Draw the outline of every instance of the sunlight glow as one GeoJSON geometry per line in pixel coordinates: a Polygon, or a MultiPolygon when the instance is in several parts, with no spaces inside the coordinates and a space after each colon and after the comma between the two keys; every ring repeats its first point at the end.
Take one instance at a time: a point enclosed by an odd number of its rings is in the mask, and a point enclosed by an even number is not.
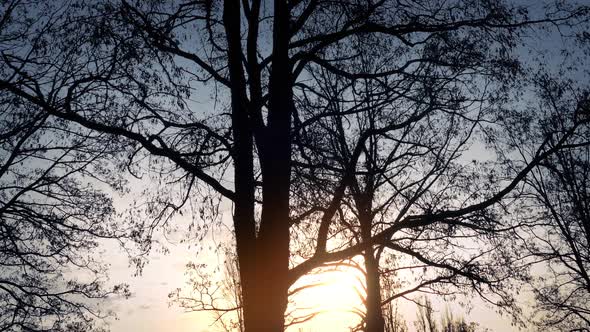
{"type": "Polygon", "coordinates": [[[319,269],[301,279],[292,287],[291,291],[299,290],[292,296],[292,300],[287,311],[289,315],[287,322],[307,321],[302,324],[296,324],[288,327],[287,331],[291,332],[298,331],[343,331],[356,326],[360,323],[364,309],[362,298],[365,292],[363,287],[364,281],[364,274],[354,267],[343,266],[336,268],[329,268],[319,269]]]}

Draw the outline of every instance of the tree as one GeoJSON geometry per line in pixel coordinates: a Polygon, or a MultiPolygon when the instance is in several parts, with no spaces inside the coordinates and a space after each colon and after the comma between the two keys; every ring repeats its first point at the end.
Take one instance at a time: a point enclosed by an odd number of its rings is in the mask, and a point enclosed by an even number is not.
{"type": "Polygon", "coordinates": [[[230,248],[223,248],[224,255],[223,276],[217,280],[215,274],[207,270],[207,266],[193,263],[192,262],[187,265],[187,272],[190,276],[188,284],[190,291],[188,292],[184,291],[180,288],[169,294],[169,297],[187,311],[209,311],[213,313],[214,317],[214,324],[218,326],[222,331],[231,332],[237,331],[244,332],[244,323],[242,309],[240,280],[237,262],[237,258],[230,248]]]}
{"type": "Polygon", "coordinates": [[[418,307],[417,321],[415,323],[418,332],[472,332],[481,331],[485,332],[490,330],[484,328],[480,328],[478,324],[473,322],[467,323],[463,317],[455,318],[451,310],[447,307],[443,316],[441,314],[440,324],[437,323],[431,301],[428,298],[424,297],[421,301],[417,303],[418,307]]]}
{"type": "MultiPolygon", "coordinates": [[[[480,215],[468,214],[456,219],[438,220],[430,225],[405,223],[404,217],[409,214],[431,214],[457,204],[457,200],[466,199],[460,204],[469,205],[469,198],[462,197],[476,192],[482,197],[493,194],[494,189],[485,177],[478,176],[483,173],[481,166],[461,160],[460,156],[468,150],[467,143],[477,138],[474,128],[487,126],[494,122],[495,113],[483,106],[495,95],[491,92],[475,97],[453,95],[454,89],[467,90],[472,82],[463,79],[459,84],[450,76],[438,83],[423,83],[423,77],[431,78],[430,68],[421,68],[414,76],[392,84],[415,86],[416,95],[391,99],[388,94],[395,94],[395,89],[366,80],[346,81],[325,71],[314,73],[322,98],[343,116],[325,119],[321,124],[329,134],[323,139],[305,142],[307,147],[318,144],[309,150],[318,151],[323,162],[330,165],[337,178],[345,178],[344,173],[359,146],[362,151],[349,187],[342,195],[342,206],[338,209],[339,222],[332,231],[339,241],[350,244],[370,242],[373,235],[385,229],[400,227],[385,244],[364,248],[363,255],[366,289],[364,322],[366,331],[382,331],[385,323],[382,313],[382,306],[417,291],[426,290],[448,295],[456,290],[485,292],[484,287],[500,296],[498,303],[508,306],[510,301],[500,286],[509,274],[515,274],[509,261],[497,262],[498,257],[490,255],[505,237],[504,230],[509,226],[496,224],[491,211],[482,211],[480,215]],[[388,288],[386,295],[380,285],[381,279],[396,278],[395,271],[417,271],[412,281],[396,289],[388,288]],[[428,116],[410,121],[406,124],[380,131],[380,124],[389,124],[406,114],[415,115],[427,111],[428,116]],[[322,150],[322,146],[331,146],[331,151],[322,150]],[[457,103],[455,98],[463,98],[464,103],[457,103]],[[356,140],[364,137],[367,141],[360,143],[356,140]],[[388,256],[396,259],[383,262],[388,256]],[[465,249],[470,241],[472,250],[465,249]]],[[[316,197],[333,195],[328,186],[329,180],[319,175],[302,172],[299,177],[308,183],[301,190],[301,196],[320,190],[316,197]]],[[[368,56],[360,66],[368,67],[374,58],[368,56]]],[[[455,68],[456,72],[448,75],[461,75],[461,68],[455,68]]],[[[475,67],[467,66],[464,70],[476,71],[475,67]]],[[[477,84],[483,84],[480,77],[477,84]]]]}
{"type": "Polygon", "coordinates": [[[290,286],[300,277],[323,264],[355,256],[374,246],[392,246],[391,238],[402,230],[433,227],[440,222],[451,227],[470,218],[475,224],[486,219],[488,209],[506,197],[536,165],[555,151],[578,127],[552,136],[558,143],[554,149],[541,144],[535,157],[493,194],[485,198],[468,195],[457,203],[413,209],[411,203],[398,220],[363,240],[334,245],[331,231],[339,228],[336,217],[365,155],[368,140],[406,129],[436,130],[436,119],[450,113],[473,100],[478,95],[459,87],[464,81],[475,87],[479,76],[496,77],[496,83],[508,88],[516,64],[511,53],[519,39],[520,30],[545,24],[575,25],[585,18],[586,8],[573,6],[552,8],[547,14],[531,19],[526,9],[496,1],[409,2],[391,1],[237,1],[155,1],[137,3],[104,1],[97,4],[67,3],[56,16],[48,15],[48,29],[32,29],[27,37],[4,49],[0,89],[40,108],[50,117],[120,140],[127,149],[127,168],[132,171],[145,158],[151,160],[151,170],[184,189],[171,200],[159,197],[153,209],[157,221],[180,210],[195,191],[209,189],[232,203],[245,331],[282,331],[290,286]],[[349,157],[339,166],[324,161],[331,151],[319,149],[332,128],[321,126],[324,121],[344,122],[343,115],[366,112],[361,103],[334,112],[330,103],[317,96],[314,73],[321,70],[353,83],[365,79],[383,90],[383,103],[400,106],[397,116],[384,117],[364,133],[349,131],[352,142],[349,157]],[[291,241],[305,224],[317,230],[311,244],[291,241]],[[327,191],[299,190],[313,188],[298,178],[307,175],[321,179],[327,191]],[[189,98],[190,94],[201,96],[214,93],[217,103],[198,105],[189,98]],[[371,68],[359,66],[360,58],[369,53],[374,56],[371,68]],[[25,55],[32,44],[35,50],[33,59],[25,55]],[[434,121],[424,128],[418,124],[424,120],[434,121]]]}
{"type": "MultiPolygon", "coordinates": [[[[111,156],[117,153],[119,147],[103,134],[90,132],[72,123],[67,123],[48,115],[43,107],[5,89],[0,89],[0,331],[81,331],[102,330],[102,319],[113,314],[107,310],[100,310],[97,302],[113,295],[129,296],[126,284],[109,284],[106,264],[98,260],[95,252],[102,240],[122,241],[131,236],[132,225],[123,225],[116,220],[111,198],[97,184],[108,186],[113,192],[122,190],[120,180],[109,167],[111,156]]],[[[40,58],[32,44],[27,54],[11,54],[9,50],[27,37],[32,27],[32,17],[27,11],[28,4],[20,1],[8,1],[0,4],[0,44],[3,60],[0,64],[0,72],[3,76],[18,68],[11,66],[11,57],[23,56],[34,62],[40,58]]]]}
{"type": "Polygon", "coordinates": [[[419,303],[418,306],[418,315],[417,313],[418,320],[416,324],[418,331],[423,332],[437,332],[438,330],[436,321],[433,314],[434,312],[431,302],[428,298],[424,298],[424,303],[419,303]]]}
{"type": "Polygon", "coordinates": [[[384,320],[385,322],[384,327],[384,331],[389,332],[407,332],[408,328],[406,322],[403,318],[398,311],[398,305],[393,306],[393,302],[389,302],[389,303],[385,305],[384,315],[384,320]]]}
{"type": "MultiPolygon", "coordinates": [[[[532,281],[540,318],[539,323],[542,327],[556,328],[572,330],[590,325],[590,307],[587,302],[590,295],[590,208],[589,204],[590,182],[590,132],[587,128],[569,139],[562,149],[536,167],[527,179],[528,191],[528,199],[525,203],[533,222],[528,230],[522,237],[526,241],[525,246],[528,253],[534,255],[534,264],[542,264],[544,272],[532,281]]],[[[588,111],[588,92],[574,88],[572,82],[542,79],[540,88],[544,93],[548,114],[545,127],[558,130],[572,122],[588,122],[584,116],[588,111]]]]}
{"type": "Polygon", "coordinates": [[[64,145],[58,134],[67,135],[68,128],[49,120],[45,114],[36,110],[34,106],[12,97],[2,98],[2,119],[0,127],[2,159],[0,174],[0,267],[0,329],[13,331],[68,330],[91,330],[95,316],[101,318],[107,313],[99,311],[92,301],[116,293],[125,293],[126,289],[120,285],[110,290],[106,282],[105,266],[90,254],[97,245],[97,238],[117,238],[122,234],[108,223],[113,213],[109,197],[81,182],[82,174],[94,173],[90,165],[99,158],[104,151],[87,151],[87,137],[77,136],[73,145],[64,145]],[[78,281],[71,271],[77,271],[87,275],[88,282],[78,281]]]}
{"type": "MultiPolygon", "coordinates": [[[[302,188],[297,191],[303,202],[318,201],[317,210],[329,204],[321,201],[321,197],[333,197],[334,191],[329,185],[332,179],[344,179],[352,158],[359,158],[348,188],[341,192],[341,204],[336,213],[338,220],[330,231],[336,245],[370,242],[374,234],[399,227],[387,243],[366,248],[362,253],[366,283],[364,331],[383,331],[382,307],[413,292],[424,291],[449,296],[457,292],[476,292],[486,300],[501,307],[515,309],[512,292],[514,283],[527,278],[526,267],[515,248],[514,229],[518,228],[521,220],[511,218],[501,203],[495,208],[490,208],[426,224],[407,224],[403,218],[408,214],[434,214],[455,205],[470,206],[470,200],[493,196],[502,180],[498,177],[503,170],[501,163],[515,164],[519,159],[499,153],[503,160],[474,161],[462,157],[474,152],[468,148],[475,141],[501,141],[495,130],[507,127],[506,120],[530,125],[532,121],[546,121],[540,116],[523,120],[522,115],[528,111],[542,113],[542,108],[524,111],[516,110],[517,118],[501,106],[508,104],[499,96],[506,93],[503,84],[512,82],[510,77],[478,77],[490,68],[467,65],[463,68],[457,67],[438,83],[424,82],[424,78],[432,79],[429,66],[418,68],[413,76],[396,81],[391,77],[387,85],[363,78],[348,79],[323,68],[312,71],[314,85],[299,103],[301,109],[315,109],[323,105],[339,117],[330,117],[317,121],[318,130],[311,126],[307,130],[316,132],[301,144],[310,151],[305,155],[306,163],[297,163],[295,183],[302,188]],[[396,277],[395,271],[417,271],[411,276],[405,276],[407,286],[382,289],[380,283],[396,277]],[[391,123],[407,114],[413,115],[429,111],[429,115],[398,127],[380,131],[379,125],[391,123]],[[477,86],[488,87],[478,95],[454,94],[452,89],[477,91],[477,86]],[[406,84],[415,88],[402,97],[391,97],[406,84]],[[461,70],[468,70],[476,80],[456,79],[463,74],[461,70]],[[387,254],[396,259],[383,262],[387,254]],[[499,83],[500,91],[489,87],[499,83]],[[330,171],[318,171],[318,165],[330,171]]],[[[532,155],[540,153],[536,149],[578,125],[569,123],[561,128],[544,129],[534,140],[532,155]]],[[[380,65],[378,56],[368,54],[359,58],[355,68],[363,72],[371,72],[371,65],[380,65]]],[[[526,81],[528,68],[522,66],[513,75],[526,81]]],[[[522,86],[511,86],[512,92],[528,89],[537,82],[522,86]]],[[[503,142],[498,148],[505,149],[515,144],[503,142]]],[[[520,190],[511,195],[510,200],[518,199],[520,190]]],[[[561,111],[571,113],[574,106],[561,111]]],[[[305,223],[302,229],[313,228],[305,223]]],[[[528,155],[519,160],[527,162],[528,155]]]]}

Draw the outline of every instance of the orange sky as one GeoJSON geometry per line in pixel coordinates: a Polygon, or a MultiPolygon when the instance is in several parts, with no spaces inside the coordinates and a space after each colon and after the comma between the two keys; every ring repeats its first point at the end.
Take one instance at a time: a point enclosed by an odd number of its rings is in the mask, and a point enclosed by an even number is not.
{"type": "MultiPolygon", "coordinates": [[[[193,258],[190,251],[183,245],[170,245],[171,252],[167,255],[154,255],[141,277],[132,277],[133,270],[129,268],[125,256],[115,248],[108,248],[112,270],[111,281],[116,282],[128,282],[134,295],[131,299],[113,299],[108,305],[118,314],[118,320],[112,322],[111,328],[112,332],[128,332],[132,331],[151,332],[193,332],[220,331],[216,326],[211,326],[213,319],[211,315],[200,313],[185,313],[178,307],[169,305],[168,295],[171,290],[185,285],[185,264],[193,258]]],[[[351,270],[347,272],[331,272],[318,277],[306,277],[299,283],[321,282],[326,284],[302,292],[293,298],[298,308],[318,307],[325,312],[308,322],[291,327],[287,331],[291,332],[302,331],[349,331],[348,327],[356,325],[359,317],[349,312],[349,308],[360,305],[360,301],[353,287],[358,286],[358,274],[351,270]]],[[[448,304],[456,315],[465,315],[468,321],[475,321],[494,331],[516,331],[517,329],[510,326],[510,318],[497,315],[492,309],[483,306],[480,299],[472,299],[475,308],[468,315],[459,307],[448,304]]],[[[400,306],[411,331],[416,331],[413,323],[416,319],[415,306],[406,302],[400,306]]],[[[199,261],[213,265],[222,264],[214,254],[206,257],[199,257],[199,261]]],[[[435,309],[440,313],[445,309],[445,303],[432,299],[435,309]]],[[[298,312],[304,314],[310,312],[301,308],[298,312]]]]}

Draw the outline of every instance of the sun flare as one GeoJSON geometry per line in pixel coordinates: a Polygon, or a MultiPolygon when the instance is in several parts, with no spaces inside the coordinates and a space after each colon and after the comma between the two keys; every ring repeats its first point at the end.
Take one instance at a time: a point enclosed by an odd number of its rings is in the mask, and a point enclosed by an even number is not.
{"type": "Polygon", "coordinates": [[[300,279],[291,289],[294,293],[288,309],[289,317],[289,322],[299,322],[305,320],[305,324],[295,324],[288,327],[287,331],[299,331],[346,330],[359,324],[363,310],[364,280],[363,273],[354,267],[341,266],[337,268],[322,269],[300,279]]]}

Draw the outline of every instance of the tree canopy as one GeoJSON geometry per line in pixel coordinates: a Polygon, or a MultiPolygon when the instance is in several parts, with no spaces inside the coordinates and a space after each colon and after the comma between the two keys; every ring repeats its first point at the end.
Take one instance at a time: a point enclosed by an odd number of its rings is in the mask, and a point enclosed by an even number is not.
{"type": "MultiPolygon", "coordinates": [[[[535,174],[564,153],[588,140],[576,141],[587,127],[588,72],[568,67],[572,59],[587,58],[589,8],[582,3],[557,1],[535,6],[497,0],[411,1],[308,1],[75,1],[32,5],[25,1],[13,0],[2,5],[4,11],[0,25],[0,96],[3,100],[3,170],[23,164],[35,171],[2,173],[4,209],[21,208],[18,216],[2,213],[3,242],[15,234],[10,220],[22,218],[32,224],[17,223],[35,234],[45,229],[41,222],[51,222],[53,233],[43,233],[37,258],[66,256],[69,264],[80,265],[75,248],[91,249],[95,240],[102,237],[130,238],[149,250],[151,230],[186,210],[187,202],[199,203],[198,217],[205,226],[216,216],[215,204],[230,203],[239,275],[241,314],[244,331],[283,331],[291,285],[303,276],[322,266],[363,255],[367,286],[365,330],[383,331],[382,306],[399,297],[426,289],[444,294],[473,291],[493,303],[516,311],[510,288],[527,278],[528,261],[523,261],[514,235],[531,224],[511,212],[513,202],[526,196],[535,174]],[[158,188],[142,211],[122,223],[126,234],[113,219],[108,196],[98,190],[101,182],[113,184],[115,190],[123,190],[125,176],[141,178],[142,173],[152,174],[158,188]],[[394,277],[396,269],[419,270],[408,287],[383,299],[381,280],[394,277]],[[535,57],[555,42],[567,45],[557,73],[542,70],[544,63],[535,57]],[[549,81],[567,74],[577,75],[564,93],[549,81]],[[556,113],[566,120],[552,124],[556,113]],[[93,177],[92,184],[81,182],[83,177],[93,177]],[[524,104],[529,100],[541,100],[540,104],[524,104]]],[[[21,251],[35,244],[23,232],[21,251]]],[[[3,289],[0,299],[11,297],[11,291],[3,289]]],[[[28,254],[7,257],[7,264],[28,254]]],[[[6,244],[9,254],[16,245],[6,244]]],[[[537,197],[548,196],[537,190],[537,197]]]]}

